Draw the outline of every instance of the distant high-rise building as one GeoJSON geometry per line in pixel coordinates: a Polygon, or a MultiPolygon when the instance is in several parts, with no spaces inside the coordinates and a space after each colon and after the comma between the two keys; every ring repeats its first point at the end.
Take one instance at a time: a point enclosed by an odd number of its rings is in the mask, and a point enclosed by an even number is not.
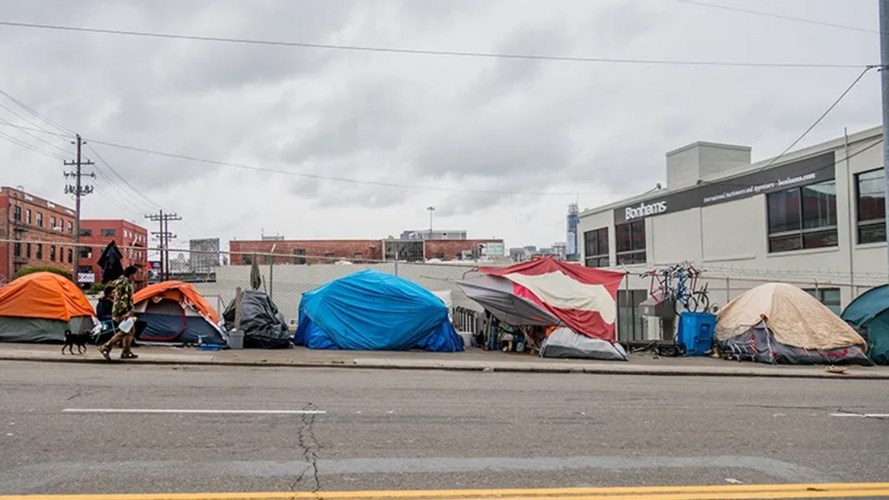
{"type": "Polygon", "coordinates": [[[189,241],[189,246],[190,252],[188,262],[191,272],[204,274],[215,272],[216,268],[219,267],[220,242],[220,238],[209,238],[207,239],[193,239],[189,241]]]}
{"type": "Polygon", "coordinates": [[[579,260],[579,254],[580,254],[578,246],[577,229],[579,222],[579,210],[577,204],[570,204],[568,209],[567,222],[567,232],[565,258],[570,261],[575,261],[579,260]]]}

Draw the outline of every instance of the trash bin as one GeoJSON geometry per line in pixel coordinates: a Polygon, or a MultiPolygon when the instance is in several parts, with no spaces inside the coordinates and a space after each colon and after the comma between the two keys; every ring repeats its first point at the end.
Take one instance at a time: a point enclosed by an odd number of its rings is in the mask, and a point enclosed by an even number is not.
{"type": "Polygon", "coordinates": [[[704,356],[712,349],[713,337],[717,319],[716,315],[709,313],[681,312],[677,336],[677,343],[680,348],[684,350],[686,356],[704,356]]]}
{"type": "Polygon", "coordinates": [[[230,349],[243,349],[244,343],[244,333],[241,331],[230,331],[229,334],[228,345],[230,349]]]}

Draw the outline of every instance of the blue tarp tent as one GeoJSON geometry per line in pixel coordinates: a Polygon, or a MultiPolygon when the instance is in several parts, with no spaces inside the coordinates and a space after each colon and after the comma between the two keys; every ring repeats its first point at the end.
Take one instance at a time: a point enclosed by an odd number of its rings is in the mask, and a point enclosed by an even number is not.
{"type": "Polygon", "coordinates": [[[417,348],[437,352],[454,352],[464,350],[462,341],[449,321],[447,308],[439,298],[422,287],[399,277],[373,270],[365,270],[334,281],[303,295],[299,307],[299,325],[293,342],[314,349],[371,350],[405,350],[417,348]]]}
{"type": "Polygon", "coordinates": [[[868,355],[876,364],[889,365],[889,285],[884,285],[872,289],[855,299],[843,312],[841,317],[860,331],[866,336],[868,345],[868,355]]]}

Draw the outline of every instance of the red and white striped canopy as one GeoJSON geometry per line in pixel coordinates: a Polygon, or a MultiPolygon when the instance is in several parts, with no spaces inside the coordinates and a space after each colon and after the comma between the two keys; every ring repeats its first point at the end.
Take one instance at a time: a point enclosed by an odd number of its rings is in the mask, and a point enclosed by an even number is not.
{"type": "Polygon", "coordinates": [[[617,309],[616,298],[624,273],[586,267],[581,265],[559,261],[550,257],[530,261],[505,268],[479,268],[480,272],[504,278],[513,283],[513,294],[533,302],[559,319],[562,323],[578,333],[595,338],[614,342],[617,309]]]}

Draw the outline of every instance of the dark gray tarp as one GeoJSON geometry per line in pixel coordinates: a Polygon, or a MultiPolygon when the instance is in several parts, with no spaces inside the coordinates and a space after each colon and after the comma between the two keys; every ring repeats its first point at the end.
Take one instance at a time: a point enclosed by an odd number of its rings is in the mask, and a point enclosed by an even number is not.
{"type": "Polygon", "coordinates": [[[869,366],[873,364],[861,348],[855,344],[845,347],[822,350],[805,349],[780,343],[769,330],[765,323],[760,323],[742,334],[725,340],[719,341],[717,347],[722,357],[728,359],[757,361],[762,363],[807,365],[812,364],[831,364],[836,365],[853,364],[865,366],[869,366]]]}
{"type": "Polygon", "coordinates": [[[69,330],[73,333],[89,333],[94,326],[93,319],[89,317],[75,317],[68,321],[33,318],[11,317],[0,317],[0,341],[11,342],[26,342],[30,343],[47,342],[63,342],[65,331],[69,330]]]}
{"type": "MultiPolygon", "coordinates": [[[[245,291],[242,298],[240,330],[244,332],[244,347],[254,347],[271,349],[278,348],[287,348],[292,346],[291,337],[285,319],[268,295],[259,291],[245,291]]],[[[224,313],[223,317],[228,330],[234,330],[235,314],[235,303],[233,300],[224,313]]]]}
{"type": "Polygon", "coordinates": [[[627,354],[620,344],[593,338],[578,334],[569,328],[563,327],[555,330],[545,339],[540,353],[541,357],[552,358],[563,358],[609,360],[627,361],[627,354]]]}
{"type": "Polygon", "coordinates": [[[514,287],[512,282],[504,278],[490,275],[483,275],[457,282],[466,295],[489,311],[500,321],[507,324],[529,326],[552,326],[561,324],[561,320],[533,302],[513,294],[514,287]]]}

